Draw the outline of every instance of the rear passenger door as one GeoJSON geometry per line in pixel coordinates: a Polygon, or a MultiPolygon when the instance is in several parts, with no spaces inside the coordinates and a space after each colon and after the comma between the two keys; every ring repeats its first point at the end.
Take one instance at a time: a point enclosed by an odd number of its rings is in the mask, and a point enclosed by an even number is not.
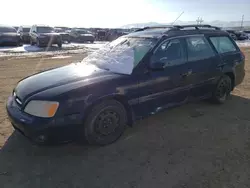
{"type": "Polygon", "coordinates": [[[208,41],[204,35],[193,35],[195,36],[190,36],[186,37],[186,45],[188,61],[188,69],[192,72],[189,76],[188,78],[190,83],[192,83],[190,91],[190,99],[192,100],[197,99],[201,99],[206,98],[211,95],[212,90],[213,92],[213,87],[216,81],[216,79],[220,74],[220,70],[217,69],[217,66],[220,62],[220,58],[213,49],[211,45],[208,41]]]}
{"type": "Polygon", "coordinates": [[[241,53],[241,52],[235,43],[230,37],[226,36],[210,36],[209,38],[212,44],[219,55],[221,59],[221,63],[218,65],[218,69],[219,69],[223,72],[227,72],[232,73],[236,76],[234,85],[235,84],[237,84],[237,82],[241,82],[240,77],[243,77],[240,75],[244,75],[244,58],[241,53]]]}

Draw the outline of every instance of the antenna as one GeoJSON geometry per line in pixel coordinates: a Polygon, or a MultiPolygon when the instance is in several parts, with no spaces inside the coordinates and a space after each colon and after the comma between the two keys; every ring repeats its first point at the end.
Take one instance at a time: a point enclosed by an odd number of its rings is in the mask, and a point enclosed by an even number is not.
{"type": "Polygon", "coordinates": [[[173,24],[181,17],[184,12],[184,10],[174,21],[174,23],[173,21],[171,25],[175,25],[173,24]]]}
{"type": "Polygon", "coordinates": [[[197,25],[202,24],[202,23],[204,20],[200,17],[198,17],[196,21],[197,23],[197,25]]]}
{"type": "Polygon", "coordinates": [[[243,29],[244,17],[244,15],[242,15],[241,26],[241,31],[243,29]]]}

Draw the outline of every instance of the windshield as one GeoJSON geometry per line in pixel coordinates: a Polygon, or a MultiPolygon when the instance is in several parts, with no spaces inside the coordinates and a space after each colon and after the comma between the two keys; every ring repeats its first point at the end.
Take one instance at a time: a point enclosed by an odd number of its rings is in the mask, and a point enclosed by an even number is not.
{"type": "Polygon", "coordinates": [[[84,63],[88,63],[93,64],[102,69],[108,70],[114,72],[124,74],[131,74],[133,70],[150,49],[156,44],[157,40],[158,39],[148,38],[138,38],[120,37],[114,41],[109,43],[102,48],[86,57],[82,62],[84,63]]]}
{"type": "Polygon", "coordinates": [[[16,32],[15,28],[7,27],[0,27],[0,32],[3,33],[11,33],[16,32]]]}
{"type": "Polygon", "coordinates": [[[29,32],[30,30],[30,28],[23,28],[23,32],[29,32]]]}
{"type": "Polygon", "coordinates": [[[76,30],[77,33],[82,34],[90,34],[92,33],[86,30],[76,30]]]}
{"type": "Polygon", "coordinates": [[[37,30],[38,33],[50,33],[54,31],[55,30],[51,27],[38,27],[37,30]]]}

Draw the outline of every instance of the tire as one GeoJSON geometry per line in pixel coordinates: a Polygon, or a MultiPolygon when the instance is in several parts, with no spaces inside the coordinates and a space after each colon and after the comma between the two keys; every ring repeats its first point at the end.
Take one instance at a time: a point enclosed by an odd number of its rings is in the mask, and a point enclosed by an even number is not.
{"type": "Polygon", "coordinates": [[[94,43],[94,41],[90,41],[90,43],[94,43]]]}
{"type": "Polygon", "coordinates": [[[212,96],[212,102],[219,104],[221,104],[225,103],[232,90],[232,81],[230,77],[226,75],[223,75],[219,81],[218,82],[212,96]]]}
{"type": "Polygon", "coordinates": [[[85,138],[89,144],[98,145],[107,145],[112,143],[116,141],[122,135],[126,128],[127,118],[126,110],[125,109],[123,105],[117,101],[113,100],[107,100],[109,101],[104,101],[99,104],[95,105],[91,110],[91,111],[88,115],[84,125],[84,134],[85,138]],[[116,122],[118,123],[113,123],[116,122]]]}
{"type": "Polygon", "coordinates": [[[36,39],[36,45],[37,47],[41,47],[41,45],[38,39],[36,39]]]}
{"type": "Polygon", "coordinates": [[[58,43],[57,44],[60,49],[62,46],[62,42],[60,42],[58,43]]]}
{"type": "Polygon", "coordinates": [[[21,41],[17,42],[16,46],[23,46],[23,42],[20,40],[21,41]]]}

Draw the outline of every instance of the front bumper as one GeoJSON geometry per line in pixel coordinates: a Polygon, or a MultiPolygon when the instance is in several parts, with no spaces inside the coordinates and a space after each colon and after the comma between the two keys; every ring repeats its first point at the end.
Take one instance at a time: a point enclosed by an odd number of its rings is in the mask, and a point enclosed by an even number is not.
{"type": "Polygon", "coordinates": [[[76,139],[79,135],[80,130],[82,126],[82,119],[80,114],[74,114],[61,117],[53,118],[41,118],[29,115],[22,110],[15,101],[13,96],[10,96],[7,103],[6,108],[8,116],[14,128],[20,132],[27,137],[34,141],[39,143],[44,142],[48,143],[55,142],[63,142],[72,140],[76,139]],[[44,140],[40,140],[41,136],[45,138],[44,140]]]}
{"type": "Polygon", "coordinates": [[[24,35],[21,37],[22,41],[22,42],[29,43],[30,41],[30,36],[28,35],[24,35]]]}
{"type": "Polygon", "coordinates": [[[38,38],[38,39],[40,43],[40,44],[44,45],[48,45],[48,44],[52,45],[53,44],[57,44],[62,43],[62,42],[61,38],[57,37],[45,37],[43,38],[38,38]]]}

